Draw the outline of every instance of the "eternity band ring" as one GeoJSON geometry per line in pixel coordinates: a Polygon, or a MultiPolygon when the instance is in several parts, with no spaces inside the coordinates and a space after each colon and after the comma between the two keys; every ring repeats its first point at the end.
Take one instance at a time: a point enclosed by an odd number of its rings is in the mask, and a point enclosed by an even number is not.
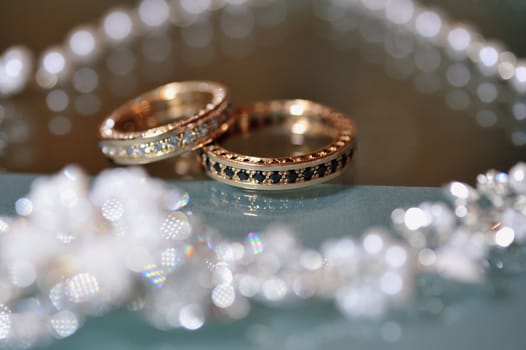
{"type": "Polygon", "coordinates": [[[340,174],[352,160],[355,148],[356,129],[352,121],[343,114],[323,105],[307,100],[283,100],[281,101],[259,102],[240,109],[233,114],[231,128],[224,136],[202,149],[202,163],[207,173],[211,178],[233,186],[254,190],[284,190],[304,187],[331,180],[340,174]],[[247,152],[252,148],[258,151],[247,152]]]}
{"type": "Polygon", "coordinates": [[[186,81],[172,83],[159,87],[126,103],[117,109],[107,118],[102,122],[99,132],[101,140],[100,147],[103,154],[117,163],[125,165],[138,164],[145,164],[164,159],[197,149],[209,143],[225,132],[229,128],[230,110],[228,89],[220,83],[207,81],[186,81]]]}

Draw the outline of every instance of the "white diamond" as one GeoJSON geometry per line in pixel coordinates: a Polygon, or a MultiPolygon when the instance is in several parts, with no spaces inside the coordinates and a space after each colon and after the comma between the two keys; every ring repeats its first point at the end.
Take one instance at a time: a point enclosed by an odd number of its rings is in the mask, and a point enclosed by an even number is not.
{"type": "Polygon", "coordinates": [[[116,154],[117,153],[115,148],[108,146],[103,146],[102,150],[103,154],[110,156],[115,156],[116,154]]]}
{"type": "Polygon", "coordinates": [[[125,157],[127,153],[127,149],[124,147],[120,147],[117,152],[118,156],[123,157],[125,157]]]}
{"type": "Polygon", "coordinates": [[[153,150],[152,144],[141,144],[139,150],[141,154],[148,154],[152,152],[153,150]]]}
{"type": "Polygon", "coordinates": [[[178,136],[170,136],[166,141],[168,147],[173,148],[177,148],[179,147],[180,139],[178,136]]]}

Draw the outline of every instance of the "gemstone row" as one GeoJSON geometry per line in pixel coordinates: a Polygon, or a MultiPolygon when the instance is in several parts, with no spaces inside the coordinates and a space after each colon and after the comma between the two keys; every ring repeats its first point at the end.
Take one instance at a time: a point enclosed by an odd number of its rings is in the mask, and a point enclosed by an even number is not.
{"type": "MultiPolygon", "coordinates": [[[[263,158],[259,157],[254,157],[233,153],[223,147],[219,144],[212,144],[205,147],[205,151],[207,154],[211,154],[226,161],[240,161],[252,165],[279,166],[283,165],[284,158],[273,158],[267,157],[263,158]]],[[[325,148],[314,153],[299,155],[294,155],[284,160],[287,162],[295,163],[310,162],[315,161],[321,158],[331,157],[342,152],[349,147],[355,148],[355,143],[350,135],[340,135],[339,139],[325,148]]]]}
{"type": "Polygon", "coordinates": [[[219,123],[224,122],[227,117],[226,113],[222,113],[220,119],[214,118],[210,119],[207,123],[202,123],[198,125],[193,129],[189,129],[179,133],[175,133],[164,138],[150,142],[125,146],[118,146],[103,144],[101,148],[103,154],[110,157],[127,158],[133,159],[147,157],[159,156],[173,152],[177,150],[189,147],[197,143],[197,141],[202,141],[208,137],[219,128],[219,123]]]}
{"type": "Polygon", "coordinates": [[[298,169],[293,169],[281,171],[272,171],[250,170],[228,166],[210,159],[206,154],[202,154],[203,164],[209,172],[228,180],[246,183],[251,183],[265,185],[291,184],[301,182],[305,182],[325,177],[340,171],[352,160],[354,149],[351,150],[332,160],[315,166],[298,169]]]}

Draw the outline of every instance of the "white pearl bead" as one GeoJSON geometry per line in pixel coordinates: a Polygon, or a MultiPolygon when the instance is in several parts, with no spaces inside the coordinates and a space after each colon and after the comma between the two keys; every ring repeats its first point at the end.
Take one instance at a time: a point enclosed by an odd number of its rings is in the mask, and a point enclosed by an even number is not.
{"type": "Polygon", "coordinates": [[[394,0],[388,2],[385,6],[385,13],[387,20],[393,23],[398,25],[405,24],[410,22],[414,15],[414,5],[412,1],[408,0],[394,0]]]}
{"type": "Polygon", "coordinates": [[[508,80],[512,78],[514,74],[515,67],[517,60],[516,56],[513,53],[509,52],[502,52],[499,58],[498,68],[497,66],[498,73],[501,79],[506,80],[508,80]]]}
{"type": "Polygon", "coordinates": [[[520,99],[513,103],[512,110],[514,118],[518,121],[526,120],[526,101],[520,100],[520,99]]]}
{"type": "Polygon", "coordinates": [[[478,52],[476,58],[480,70],[483,74],[487,76],[494,75],[497,71],[501,53],[502,51],[499,44],[493,43],[489,43],[482,46],[478,52]]]}
{"type": "Polygon", "coordinates": [[[494,83],[490,82],[483,82],[478,85],[477,90],[477,94],[480,100],[484,103],[491,103],[495,101],[498,97],[499,92],[496,85],[494,83]]]}
{"type": "Polygon", "coordinates": [[[521,194],[526,194],[526,163],[519,163],[511,168],[509,174],[509,183],[513,190],[521,194]]]}
{"type": "Polygon", "coordinates": [[[447,68],[446,77],[448,81],[452,86],[457,87],[463,87],[469,84],[471,77],[471,72],[469,67],[466,64],[458,62],[460,63],[455,63],[451,65],[447,68]]]}
{"type": "Polygon", "coordinates": [[[515,71],[511,80],[513,86],[517,92],[522,93],[526,92],[526,62],[524,61],[519,61],[515,67],[515,71]]]}
{"type": "Polygon", "coordinates": [[[51,111],[57,112],[61,112],[65,110],[69,105],[70,100],[68,95],[65,91],[61,90],[52,90],[47,94],[46,99],[46,103],[48,107],[51,111]]]}
{"type": "Polygon", "coordinates": [[[474,35],[472,30],[465,26],[461,25],[452,28],[449,32],[446,37],[446,44],[447,50],[450,56],[455,59],[461,59],[465,58],[468,54],[469,49],[472,43],[475,39],[475,35],[474,35]]]}
{"type": "Polygon", "coordinates": [[[73,85],[78,92],[85,93],[91,93],[96,90],[99,84],[99,77],[96,71],[92,68],[84,67],[76,71],[73,75],[73,85]]]}
{"type": "Polygon", "coordinates": [[[42,55],[40,59],[40,64],[39,75],[41,75],[41,82],[53,81],[54,83],[50,84],[42,84],[43,86],[46,85],[53,86],[56,82],[58,80],[64,80],[68,75],[70,71],[70,63],[63,50],[57,47],[53,47],[46,50],[42,55]]]}
{"type": "Polygon", "coordinates": [[[79,27],[71,32],[71,33],[68,37],[66,45],[74,60],[81,62],[86,62],[90,61],[95,58],[100,51],[100,45],[99,40],[96,33],[94,29],[90,27],[79,27]]]}
{"type": "Polygon", "coordinates": [[[29,81],[32,70],[33,63],[31,53],[27,48],[19,46],[8,48],[0,59],[0,96],[6,96],[18,93],[22,91],[29,81]]]}
{"type": "Polygon", "coordinates": [[[147,27],[153,28],[157,28],[162,27],[168,23],[170,16],[170,8],[165,0],[143,0],[138,7],[138,11],[139,17],[143,24],[147,27]]]}
{"type": "Polygon", "coordinates": [[[444,24],[442,19],[439,14],[434,11],[423,11],[416,17],[415,26],[416,33],[422,37],[427,39],[431,39],[437,36],[441,31],[444,24]]]}
{"type": "Polygon", "coordinates": [[[103,31],[106,37],[110,42],[115,43],[119,43],[124,42],[128,40],[133,36],[134,28],[134,24],[130,15],[126,10],[122,9],[114,9],[107,13],[104,18],[102,24],[103,31]]]}

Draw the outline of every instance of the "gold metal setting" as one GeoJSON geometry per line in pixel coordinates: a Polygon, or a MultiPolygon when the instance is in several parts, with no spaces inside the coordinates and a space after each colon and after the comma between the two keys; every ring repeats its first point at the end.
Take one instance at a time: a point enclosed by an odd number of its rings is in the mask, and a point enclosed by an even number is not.
{"type": "Polygon", "coordinates": [[[233,115],[233,128],[226,134],[225,138],[236,132],[250,132],[251,128],[261,126],[273,122],[292,121],[290,132],[311,132],[294,121],[302,121],[307,120],[316,124],[318,130],[325,129],[331,136],[331,142],[324,147],[315,151],[288,157],[258,157],[236,153],[224,148],[220,143],[216,142],[203,148],[202,163],[208,175],[214,179],[230,185],[253,190],[280,190],[300,188],[331,180],[341,174],[352,160],[354,155],[356,131],[354,124],[348,117],[323,105],[307,100],[285,100],[281,101],[260,102],[241,109],[233,115]]]}
{"type": "Polygon", "coordinates": [[[145,164],[164,159],[197,149],[209,143],[227,131],[229,126],[230,118],[230,109],[228,91],[226,87],[220,83],[205,81],[187,81],[167,84],[145,94],[121,106],[102,122],[99,132],[101,140],[100,147],[103,154],[117,163],[126,165],[137,164],[145,164]]]}

